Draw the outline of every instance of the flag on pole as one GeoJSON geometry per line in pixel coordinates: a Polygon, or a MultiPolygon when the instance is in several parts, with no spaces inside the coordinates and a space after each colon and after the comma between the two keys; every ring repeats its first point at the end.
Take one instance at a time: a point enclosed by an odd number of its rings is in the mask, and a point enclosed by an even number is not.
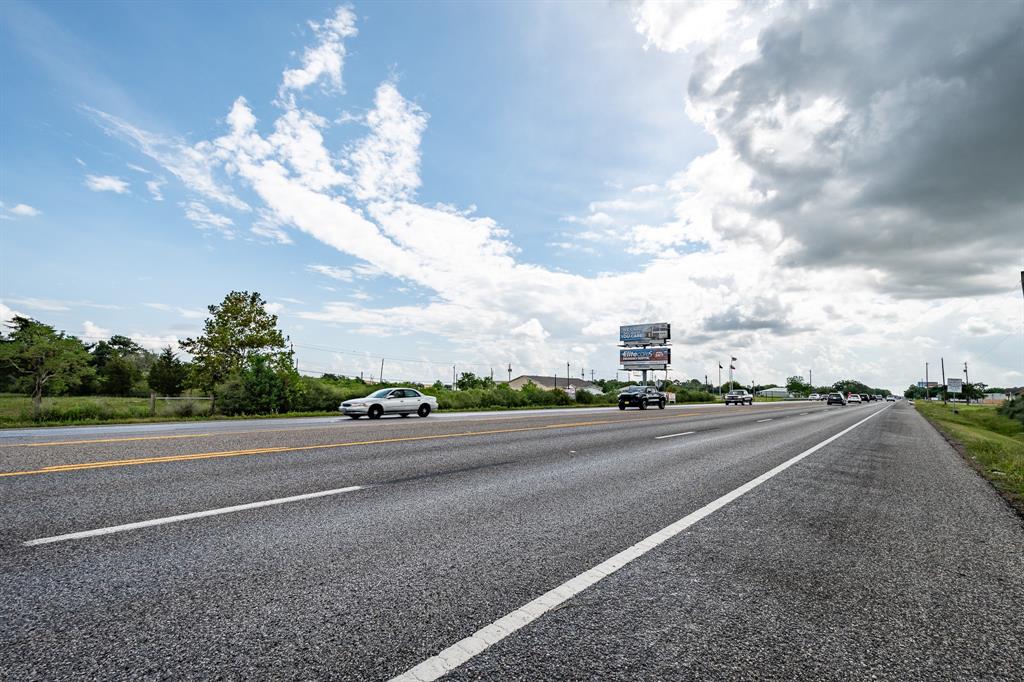
{"type": "Polygon", "coordinates": [[[731,362],[733,362],[737,361],[737,358],[735,357],[731,357],[731,362]]]}
{"type": "Polygon", "coordinates": [[[719,362],[718,365],[719,370],[724,368],[721,362],[719,362]]]}

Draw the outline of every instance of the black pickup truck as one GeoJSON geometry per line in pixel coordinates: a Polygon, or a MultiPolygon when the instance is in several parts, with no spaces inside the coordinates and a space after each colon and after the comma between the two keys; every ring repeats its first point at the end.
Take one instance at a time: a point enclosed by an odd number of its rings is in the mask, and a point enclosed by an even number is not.
{"type": "Polygon", "coordinates": [[[628,407],[637,407],[642,410],[656,406],[660,409],[665,409],[667,401],[667,396],[653,387],[647,386],[631,386],[623,389],[618,396],[618,405],[620,410],[624,410],[628,407]]]}

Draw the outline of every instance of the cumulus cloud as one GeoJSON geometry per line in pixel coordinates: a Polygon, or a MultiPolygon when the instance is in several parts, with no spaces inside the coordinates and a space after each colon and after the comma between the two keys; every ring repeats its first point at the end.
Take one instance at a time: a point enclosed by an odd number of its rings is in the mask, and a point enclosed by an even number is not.
{"type": "Polygon", "coordinates": [[[1019,123],[1024,112],[1024,83],[1018,75],[1024,54],[1020,33],[1024,4],[994,2],[952,6],[939,13],[927,4],[887,3],[711,3],[687,5],[647,2],[637,8],[636,28],[657,48],[694,54],[695,66],[688,85],[688,110],[716,137],[719,149],[701,160],[706,171],[733,178],[727,187],[711,194],[710,220],[720,234],[782,245],[781,265],[804,268],[852,267],[875,272],[869,280],[875,288],[898,297],[973,296],[998,290],[998,269],[1007,265],[1024,244],[1020,221],[1024,205],[1019,179],[1024,176],[1024,137],[1019,123]],[[935,275],[956,269],[956,279],[935,275]],[[962,258],[967,250],[974,255],[969,263],[962,258]]]}
{"type": "Polygon", "coordinates": [[[41,211],[27,204],[20,203],[13,206],[10,211],[13,215],[25,217],[34,217],[40,215],[41,211]]]}
{"type": "Polygon", "coordinates": [[[122,194],[129,192],[129,183],[121,178],[114,176],[106,176],[86,175],[85,182],[85,186],[92,191],[97,192],[105,192],[107,191],[122,194]]]}
{"type": "Polygon", "coordinates": [[[93,342],[108,339],[111,334],[111,330],[100,326],[86,319],[82,324],[82,339],[88,342],[93,342]]]}
{"type": "Polygon", "coordinates": [[[13,220],[19,217],[35,217],[41,214],[41,211],[27,204],[21,203],[9,207],[4,202],[0,201],[0,219],[9,220],[13,220]]]}

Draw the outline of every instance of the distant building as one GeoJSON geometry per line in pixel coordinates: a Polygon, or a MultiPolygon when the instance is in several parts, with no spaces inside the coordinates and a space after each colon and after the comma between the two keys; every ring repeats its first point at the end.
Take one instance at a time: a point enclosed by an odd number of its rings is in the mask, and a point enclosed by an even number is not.
{"type": "Polygon", "coordinates": [[[779,399],[791,398],[791,395],[787,389],[779,387],[774,387],[761,390],[756,393],[757,396],[779,399]]]}
{"type": "Polygon", "coordinates": [[[541,389],[546,390],[560,389],[564,391],[568,388],[575,390],[584,390],[594,394],[604,393],[601,387],[584,379],[533,375],[522,375],[507,382],[510,387],[516,390],[523,388],[526,384],[531,382],[541,389]]]}

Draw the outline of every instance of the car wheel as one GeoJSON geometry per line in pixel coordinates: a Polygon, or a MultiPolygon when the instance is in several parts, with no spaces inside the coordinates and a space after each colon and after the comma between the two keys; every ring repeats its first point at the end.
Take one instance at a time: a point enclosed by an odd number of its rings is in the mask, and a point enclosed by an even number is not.
{"type": "Polygon", "coordinates": [[[378,405],[372,405],[368,411],[368,417],[371,419],[378,419],[382,416],[383,412],[382,406],[378,405]]]}
{"type": "Polygon", "coordinates": [[[646,400],[643,400],[640,404],[640,406],[639,406],[641,410],[645,410],[648,408],[648,404],[646,400]]]}
{"type": "Polygon", "coordinates": [[[424,403],[419,407],[417,411],[417,415],[422,418],[426,417],[431,413],[431,408],[429,404],[424,403]]]}
{"type": "Polygon", "coordinates": [[[618,406],[619,408],[619,409],[624,411],[626,408],[625,404],[620,402],[618,406]]]}
{"type": "Polygon", "coordinates": [[[660,400],[658,405],[659,409],[664,410],[666,406],[666,404],[664,400],[660,400]]]}

